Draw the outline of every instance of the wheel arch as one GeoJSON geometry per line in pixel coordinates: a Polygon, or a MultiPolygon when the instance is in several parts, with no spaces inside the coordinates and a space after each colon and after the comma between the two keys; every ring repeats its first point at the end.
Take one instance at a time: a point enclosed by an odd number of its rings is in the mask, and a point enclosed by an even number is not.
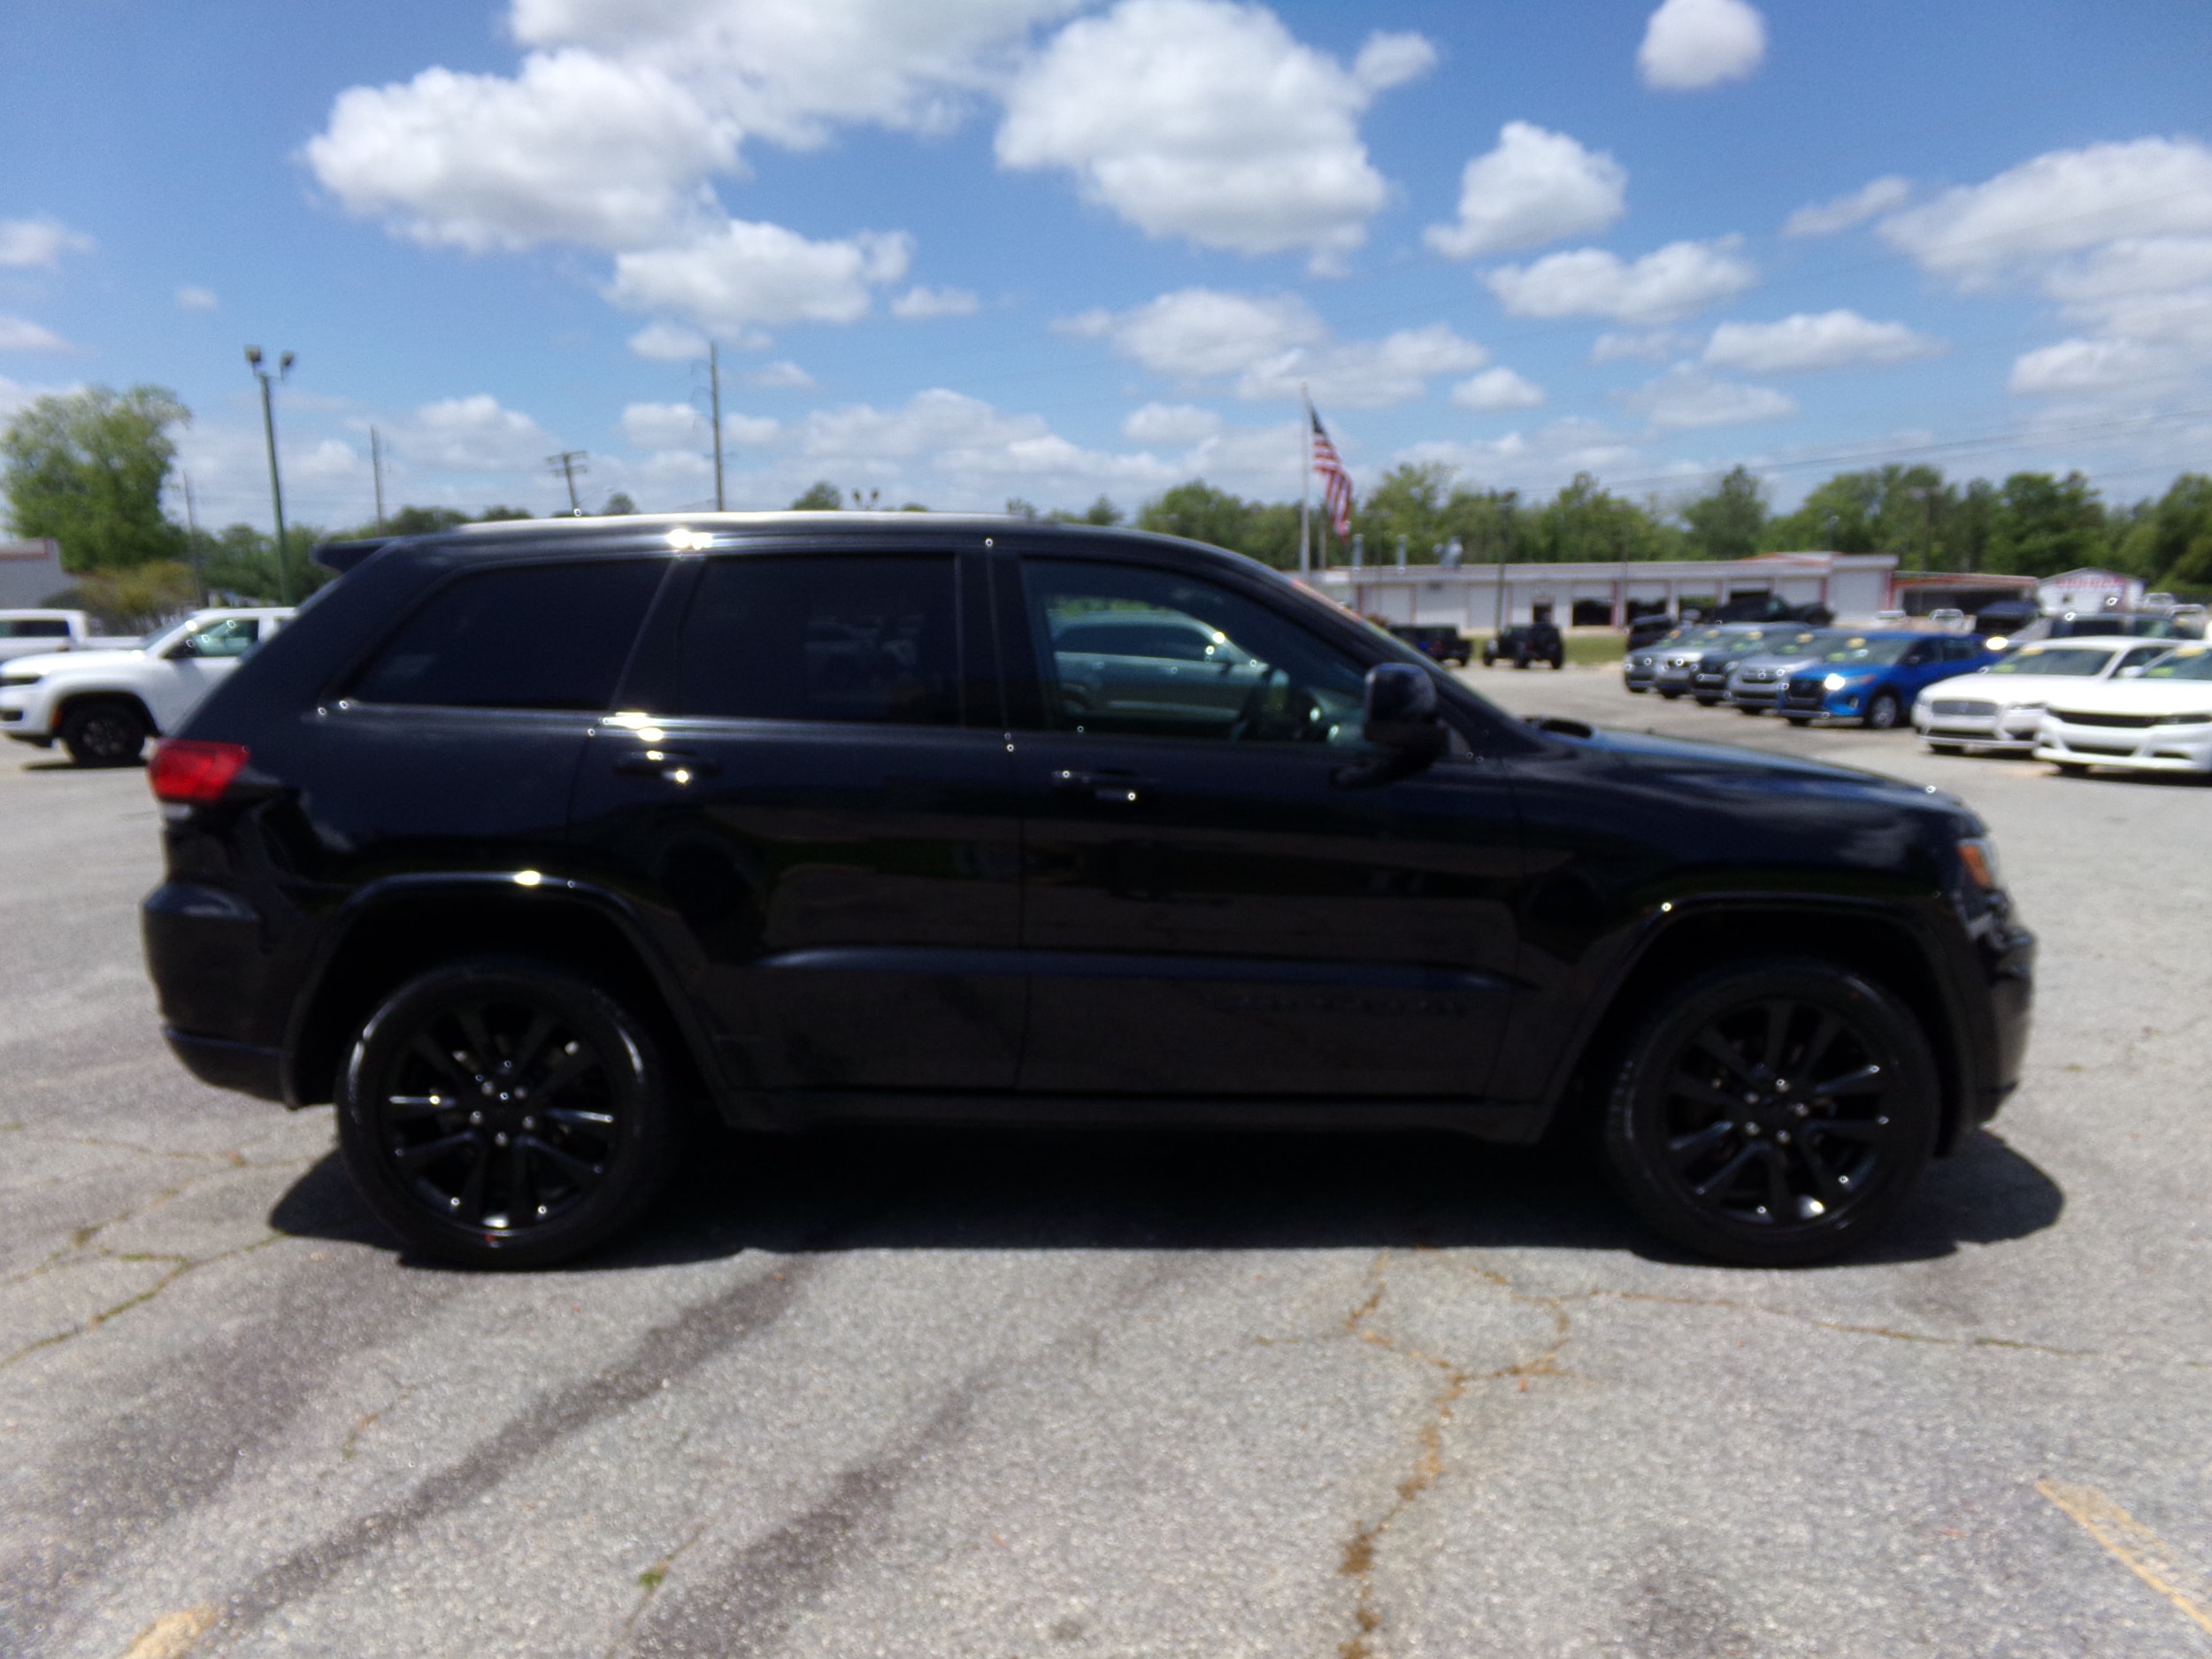
{"type": "Polygon", "coordinates": [[[150,733],[162,735],[162,727],[144,699],[135,692],[124,687],[93,687],[74,690],[64,690],[58,695],[52,706],[51,728],[57,735],[75,710],[88,704],[116,703],[127,707],[143,721],[150,733]]]}
{"type": "Polygon", "coordinates": [[[1673,905],[1653,921],[1616,970],[1609,991],[1595,1001],[1596,1011],[1559,1068],[1550,1096],[1555,1123],[1574,1123],[1599,1109],[1638,1029],[1671,990],[1708,970],[1758,953],[1752,943],[1789,929],[1788,955],[1837,961],[1893,994],[1921,1026],[1935,1061],[1942,1096],[1938,1156],[1949,1154],[1976,1123],[1972,1051],[1966,1015],[1948,989],[1930,941],[1912,921],[1887,909],[1848,902],[1788,902],[1747,898],[1673,905]]]}
{"type": "Polygon", "coordinates": [[[296,999],[284,1045],[286,1099],[294,1107],[330,1101],[349,1041],[370,1012],[400,984],[442,963],[469,956],[518,956],[547,962],[599,986],[647,1023],[660,1044],[676,1093],[725,1106],[728,1098],[711,1049],[678,982],[628,909],[611,895],[580,883],[547,879],[526,885],[514,874],[396,879],[362,888],[331,923],[296,999]]]}

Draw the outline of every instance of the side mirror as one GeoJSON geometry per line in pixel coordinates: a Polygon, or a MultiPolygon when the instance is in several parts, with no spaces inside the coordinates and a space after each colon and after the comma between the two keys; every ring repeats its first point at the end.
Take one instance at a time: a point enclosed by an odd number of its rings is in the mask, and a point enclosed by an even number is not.
{"type": "Polygon", "coordinates": [[[1368,741],[1392,750],[1418,750],[1432,757],[1443,751],[1445,736],[1439,715],[1437,690],[1432,676],[1419,668],[1406,664],[1385,664],[1370,670],[1365,681],[1363,734],[1368,741]]]}
{"type": "Polygon", "coordinates": [[[192,658],[197,655],[196,639],[191,635],[188,635],[163,652],[165,660],[180,660],[192,658]]]}

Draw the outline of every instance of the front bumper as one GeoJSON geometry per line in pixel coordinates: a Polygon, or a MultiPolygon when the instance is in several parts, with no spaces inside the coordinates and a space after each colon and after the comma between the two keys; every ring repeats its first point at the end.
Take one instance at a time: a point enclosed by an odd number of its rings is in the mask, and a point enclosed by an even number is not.
{"type": "Polygon", "coordinates": [[[35,742],[52,740],[51,702],[36,685],[0,688],[0,733],[22,741],[35,742]]]}
{"type": "Polygon", "coordinates": [[[2045,717],[2033,752],[2035,758],[2060,764],[2082,764],[2142,772],[2185,773],[2212,772],[2212,724],[2170,725],[2134,727],[2069,723],[2055,716],[2045,717]]]}

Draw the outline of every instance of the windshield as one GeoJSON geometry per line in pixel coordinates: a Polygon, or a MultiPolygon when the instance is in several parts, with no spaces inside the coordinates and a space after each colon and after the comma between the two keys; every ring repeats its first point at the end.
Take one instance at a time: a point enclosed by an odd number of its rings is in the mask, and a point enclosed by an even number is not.
{"type": "Polygon", "coordinates": [[[1863,636],[1845,636],[1822,656],[1823,662],[1840,665],[1890,665],[1897,664],[1915,641],[1909,638],[1869,639],[1863,636]]]}
{"type": "Polygon", "coordinates": [[[1763,645],[1759,654],[1784,659],[1799,660],[1820,657],[1843,642],[1847,636],[1836,633],[1816,631],[1803,631],[1785,638],[1772,639],[1763,645]]]}
{"type": "Polygon", "coordinates": [[[2023,652],[1995,664],[1987,671],[1993,674],[2005,674],[2063,677],[2095,677],[2101,674],[2117,653],[2079,648],[2023,652]]]}
{"type": "Polygon", "coordinates": [[[191,631],[196,618],[188,618],[146,638],[142,648],[149,656],[158,656],[163,649],[191,631]]]}
{"type": "Polygon", "coordinates": [[[2192,651],[2177,651],[2145,669],[2141,677],[2146,680],[2212,681],[2212,647],[2192,651]]]}

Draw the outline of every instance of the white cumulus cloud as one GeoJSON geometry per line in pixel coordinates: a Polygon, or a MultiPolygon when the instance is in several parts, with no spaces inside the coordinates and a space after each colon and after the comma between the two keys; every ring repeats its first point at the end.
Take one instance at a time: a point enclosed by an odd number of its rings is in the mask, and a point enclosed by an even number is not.
{"type": "Polygon", "coordinates": [[[398,436],[399,447],[411,461],[424,466],[464,472],[536,472],[542,469],[545,456],[558,445],[549,434],[528,415],[505,408],[492,394],[481,393],[439,400],[421,406],[398,436]]]}
{"type": "Polygon", "coordinates": [[[811,388],[816,383],[812,376],[796,363],[784,358],[743,373],[740,378],[747,386],[764,389],[796,390],[811,388]]]}
{"type": "Polygon", "coordinates": [[[1741,238],[1732,236],[1707,242],[1678,241],[1632,262],[1604,250],[1586,249],[1549,255],[1525,266],[1502,266],[1485,279],[1509,313],[1542,319],[1593,314],[1637,325],[1671,321],[1744,292],[1756,283],[1756,270],[1736,252],[1741,238]]]}
{"type": "Polygon", "coordinates": [[[219,308],[219,299],[214,292],[203,287],[187,286],[176,289],[174,302],[180,310],[199,311],[212,311],[219,308]]]}
{"type": "Polygon", "coordinates": [[[1882,234],[1931,273],[1970,288],[2021,270],[2039,271],[2055,260],[2120,239],[2212,234],[2212,149],[2193,139],[2148,138],[2047,153],[1978,185],[1955,188],[1883,222],[1882,234]]]}
{"type": "Polygon", "coordinates": [[[920,320],[948,317],[974,315],[979,308],[979,297],[971,291],[952,288],[933,289],[917,285],[892,301],[890,306],[893,315],[903,320],[920,320]]]}
{"type": "Polygon", "coordinates": [[[88,251],[95,245],[91,238],[50,219],[0,219],[0,268],[24,268],[53,267],[65,252],[88,251]]]}
{"type": "Polygon", "coordinates": [[[1125,418],[1121,427],[1123,435],[1133,442],[1168,445],[1187,445],[1201,442],[1221,433],[1225,423],[1217,412],[1191,404],[1167,404],[1155,401],[1134,410],[1125,418]]]}
{"type": "Polygon", "coordinates": [[[1783,225],[1784,236],[1808,237],[1837,234],[1902,206],[1912,196],[1912,184],[1902,177],[1893,175],[1875,179],[1856,191],[1795,211],[1783,225]]]}
{"type": "Polygon", "coordinates": [[[706,424],[696,409],[687,403],[634,403],[624,407],[620,425],[625,439],[634,447],[657,451],[694,446],[701,440],[706,424]]]}
{"type": "Polygon", "coordinates": [[[1772,323],[1724,322],[1714,330],[1702,356],[1708,366],[1753,373],[1778,373],[1833,369],[1856,365],[1887,365],[1939,354],[1944,349],[1942,343],[1899,322],[1873,321],[1850,310],[1840,309],[1817,314],[1799,313],[1772,323]]]}
{"type": "Polygon", "coordinates": [[[1358,119],[1379,91],[1426,71],[1435,53],[1418,35],[1374,36],[1351,67],[1297,41],[1271,11],[1227,0],[1123,0],[1104,15],[1074,21],[1060,31],[1010,86],[995,148],[1001,165],[1016,169],[1064,168],[1076,174],[1084,195],[1148,234],[1253,255],[1305,249],[1325,269],[1360,245],[1389,190],[1358,136],[1358,119]]]}
{"type": "Polygon", "coordinates": [[[1450,401],[1457,406],[1481,413],[1528,408],[1541,405],[1547,400],[1541,388],[1509,367],[1499,366],[1476,375],[1453,387],[1450,401]]]}
{"type": "Polygon", "coordinates": [[[1609,153],[1591,151],[1572,138],[1520,120],[1504,124],[1496,148],[1469,161],[1463,169],[1457,222],[1430,227],[1425,235],[1429,246],[1451,257],[1471,257],[1531,247],[1563,237],[1595,234],[1624,212],[1627,173],[1609,153]]]}
{"type": "Polygon", "coordinates": [[[2020,394],[2040,395],[2118,391],[2165,380],[2170,366],[2158,361],[2149,349],[2133,341],[2121,339],[2093,340],[2072,338],[2027,352],[2016,359],[2008,380],[2008,389],[2020,394]]]}
{"type": "Polygon", "coordinates": [[[903,234],[858,233],[844,239],[815,242],[774,224],[732,220],[682,243],[618,254],[607,297],[626,309],[677,313],[710,330],[741,333],[757,326],[803,321],[841,323],[854,321],[870,310],[872,289],[902,278],[910,257],[911,240],[903,234]]]}
{"type": "Polygon", "coordinates": [[[655,321],[634,334],[627,341],[632,352],[652,361],[682,361],[707,356],[709,342],[695,330],[663,321],[655,321]]]}
{"type": "Polygon", "coordinates": [[[69,342],[46,327],[24,319],[0,314],[0,351],[19,352],[67,352],[73,349],[69,342]]]}
{"type": "Polygon", "coordinates": [[[405,84],[353,88],[338,95],[326,129],[308,142],[305,156],[319,181],[355,215],[384,218],[410,236],[481,252],[562,241],[609,249],[637,248],[664,239],[700,208],[703,180],[736,165],[738,129],[712,115],[660,69],[574,50],[530,55],[517,79],[430,68],[405,84]]]}
{"type": "Polygon", "coordinates": [[[1638,56],[1638,66],[1646,85],[1670,90],[1695,90],[1747,77],[1761,65],[1766,50],[1766,27],[1763,15],[1745,0],[1666,0],[1649,17],[1638,56]]]}
{"type": "Polygon", "coordinates": [[[1666,328],[1631,333],[1609,332],[1599,334],[1593,343],[1589,360],[1595,365],[1627,359],[1657,361],[1678,355],[1694,346],[1694,338],[1666,328]]]}
{"type": "Polygon", "coordinates": [[[1756,423],[1794,415],[1797,406],[1793,399],[1777,390],[1714,379],[1688,365],[1678,365],[1622,398],[1624,406],[1644,416],[1656,431],[1678,431],[1756,423]]]}
{"type": "Polygon", "coordinates": [[[1110,339],[1117,349],[1164,378],[1187,384],[1227,380],[1235,396],[1247,401],[1294,401],[1303,386],[1317,403],[1379,408],[1421,397],[1432,377],[1481,367],[1489,359],[1486,349],[1441,323],[1399,331],[1373,341],[1337,341],[1312,307],[1294,295],[1252,296],[1193,288],[1174,292],[1123,313],[1090,311],[1059,324],[1060,332],[1110,339]]]}

